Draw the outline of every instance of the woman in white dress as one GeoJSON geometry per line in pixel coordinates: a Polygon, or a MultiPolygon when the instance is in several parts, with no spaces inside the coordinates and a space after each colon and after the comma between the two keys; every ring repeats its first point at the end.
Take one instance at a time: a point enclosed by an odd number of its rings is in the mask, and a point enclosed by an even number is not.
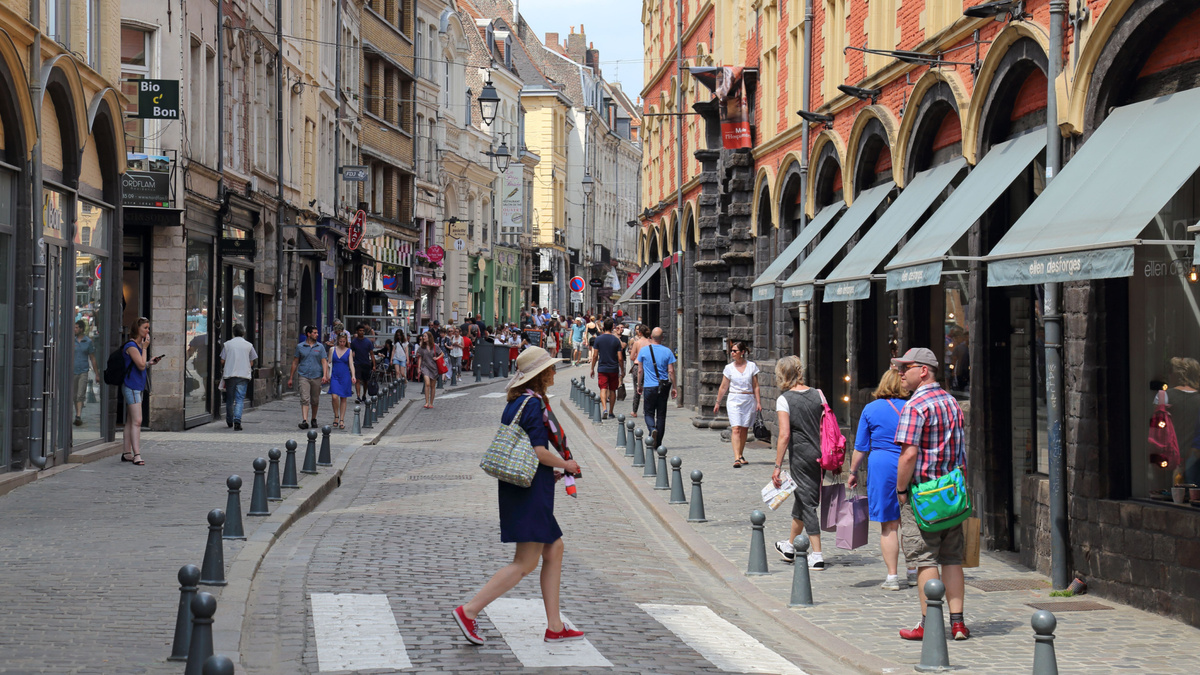
{"type": "Polygon", "coordinates": [[[730,352],[734,360],[724,368],[722,381],[713,410],[714,414],[719,413],[721,400],[728,391],[727,409],[731,427],[731,441],[735,457],[733,467],[738,469],[749,463],[742,457],[749,428],[753,425],[757,414],[762,409],[758,377],[759,369],[755,363],[748,361],[748,349],[745,342],[737,341],[732,344],[730,352]]]}

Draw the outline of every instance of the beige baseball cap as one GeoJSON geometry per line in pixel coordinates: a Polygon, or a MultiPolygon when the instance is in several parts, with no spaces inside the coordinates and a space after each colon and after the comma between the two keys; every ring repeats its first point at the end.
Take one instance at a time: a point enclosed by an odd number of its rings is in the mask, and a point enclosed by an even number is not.
{"type": "Polygon", "coordinates": [[[927,348],[910,348],[902,357],[890,359],[893,365],[900,366],[911,364],[915,364],[924,365],[936,369],[939,367],[939,363],[933,351],[927,348]]]}

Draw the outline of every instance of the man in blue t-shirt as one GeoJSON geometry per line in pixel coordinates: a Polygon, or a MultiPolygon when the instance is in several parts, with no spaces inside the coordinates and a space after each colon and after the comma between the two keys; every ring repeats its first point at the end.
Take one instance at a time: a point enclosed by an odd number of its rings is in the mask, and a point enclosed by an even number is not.
{"type": "Polygon", "coordinates": [[[366,329],[365,325],[359,325],[356,329],[354,339],[350,340],[350,345],[356,378],[357,402],[361,403],[367,396],[367,388],[375,365],[374,348],[374,342],[370,339],[365,337],[366,329]]]}
{"type": "Polygon", "coordinates": [[[643,394],[645,401],[644,413],[647,426],[653,440],[653,447],[657,448],[661,445],[665,428],[665,417],[669,398],[676,398],[678,393],[674,383],[676,357],[670,349],[662,345],[663,332],[661,328],[654,328],[651,334],[651,343],[641,348],[637,358],[637,364],[642,374],[643,394]]]}
{"type": "Polygon", "coordinates": [[[574,365],[578,366],[582,359],[582,355],[585,327],[582,318],[577,316],[571,328],[571,336],[573,352],[572,359],[574,365]]]}

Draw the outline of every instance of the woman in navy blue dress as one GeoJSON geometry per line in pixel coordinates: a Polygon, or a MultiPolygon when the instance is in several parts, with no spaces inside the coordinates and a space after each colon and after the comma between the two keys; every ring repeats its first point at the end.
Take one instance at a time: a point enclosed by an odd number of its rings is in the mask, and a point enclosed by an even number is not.
{"type": "Polygon", "coordinates": [[[508,386],[508,402],[501,420],[503,424],[511,424],[520,408],[519,426],[527,433],[540,463],[530,487],[524,488],[505,482],[498,482],[501,542],[517,544],[513,562],[498,571],[484,587],[467,603],[454,609],[453,617],[469,642],[480,645],[486,641],[479,634],[476,619],[486,606],[512,588],[542,562],[540,581],[548,625],[544,638],[548,642],[581,639],[585,633],[563,624],[559,611],[559,592],[564,548],[561,530],[553,514],[555,482],[565,475],[579,475],[579,465],[572,459],[563,433],[549,406],[546,392],[554,383],[556,361],[542,348],[530,347],[517,357],[515,374],[508,386]]]}
{"type": "MultiPolygon", "coordinates": [[[[865,406],[861,414],[847,486],[852,489],[857,486],[857,472],[865,458],[867,462],[867,492],[870,520],[881,524],[881,549],[888,575],[880,587],[886,590],[900,590],[907,587],[907,583],[898,576],[900,506],[896,492],[897,471],[901,448],[894,440],[899,419],[908,394],[902,385],[900,374],[891,368],[883,375],[874,395],[875,400],[865,406]]],[[[916,570],[910,570],[908,576],[915,578],[916,570]]]]}

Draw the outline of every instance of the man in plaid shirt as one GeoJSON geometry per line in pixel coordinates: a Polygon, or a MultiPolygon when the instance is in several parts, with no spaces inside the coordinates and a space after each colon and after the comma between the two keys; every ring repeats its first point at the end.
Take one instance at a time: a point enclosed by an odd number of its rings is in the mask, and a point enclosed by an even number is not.
{"type": "Polygon", "coordinates": [[[901,358],[892,359],[893,366],[901,372],[903,385],[913,394],[902,410],[894,441],[902,447],[897,476],[897,494],[901,506],[901,542],[908,565],[917,567],[922,619],[916,628],[900,630],[902,639],[923,640],[926,609],[925,583],[940,576],[945,586],[950,615],[952,636],[957,640],[969,639],[970,633],[963,618],[965,587],[962,567],[965,544],[962,524],[933,533],[919,529],[909,505],[909,485],[939,478],[962,466],[965,473],[966,459],[962,412],[958,403],[936,380],[939,363],[931,349],[913,347],[901,358]]]}

